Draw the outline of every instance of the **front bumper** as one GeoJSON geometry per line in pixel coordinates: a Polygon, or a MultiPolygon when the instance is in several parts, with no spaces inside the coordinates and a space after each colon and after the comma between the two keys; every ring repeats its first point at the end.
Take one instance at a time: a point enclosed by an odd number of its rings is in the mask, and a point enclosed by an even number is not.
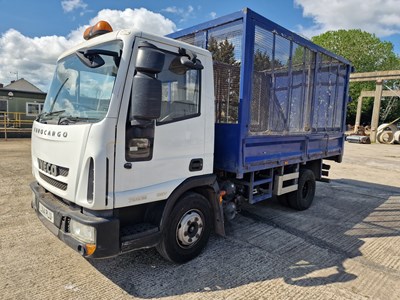
{"type": "Polygon", "coordinates": [[[47,228],[61,240],[85,257],[96,258],[102,258],[114,256],[120,254],[120,228],[119,220],[115,218],[107,218],[87,215],[82,213],[80,208],[71,206],[63,202],[50,193],[47,192],[34,181],[30,186],[33,192],[32,205],[36,212],[38,217],[47,228]],[[86,225],[94,227],[96,231],[95,239],[96,249],[93,254],[88,256],[86,244],[74,238],[69,231],[69,225],[71,219],[86,225]],[[53,218],[53,222],[50,221],[39,212],[39,203],[54,214],[53,218]]]}

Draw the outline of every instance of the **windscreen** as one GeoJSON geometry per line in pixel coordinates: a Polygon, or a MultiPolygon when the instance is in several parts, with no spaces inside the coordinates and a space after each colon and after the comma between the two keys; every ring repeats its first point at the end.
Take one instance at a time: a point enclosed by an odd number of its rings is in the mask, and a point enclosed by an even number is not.
{"type": "Polygon", "coordinates": [[[101,120],[106,116],[109,106],[118,69],[119,61],[122,49],[122,41],[112,41],[114,42],[98,45],[91,48],[86,48],[60,60],[57,65],[55,73],[48,93],[45,101],[43,111],[37,120],[41,122],[63,124],[67,124],[81,122],[97,122],[101,120]]]}

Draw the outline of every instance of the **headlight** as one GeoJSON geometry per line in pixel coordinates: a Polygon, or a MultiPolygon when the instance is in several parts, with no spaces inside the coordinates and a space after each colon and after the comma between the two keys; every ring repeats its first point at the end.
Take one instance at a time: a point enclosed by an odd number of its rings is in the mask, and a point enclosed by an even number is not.
{"type": "Polygon", "coordinates": [[[78,222],[72,219],[71,218],[70,225],[70,231],[72,236],[76,238],[76,239],[85,243],[88,243],[95,244],[95,236],[96,232],[95,228],[78,222]]]}

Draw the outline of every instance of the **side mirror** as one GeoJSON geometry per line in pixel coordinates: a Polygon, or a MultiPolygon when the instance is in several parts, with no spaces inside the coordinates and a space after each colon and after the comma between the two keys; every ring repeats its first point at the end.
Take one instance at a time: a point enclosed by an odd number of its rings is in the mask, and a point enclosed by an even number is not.
{"type": "Polygon", "coordinates": [[[191,51],[187,49],[183,48],[179,48],[179,54],[181,55],[180,62],[180,63],[188,68],[188,69],[201,70],[204,68],[200,60],[197,59],[197,55],[191,51]]]}
{"type": "Polygon", "coordinates": [[[136,62],[136,70],[139,72],[144,72],[154,74],[160,73],[163,67],[165,58],[165,54],[159,50],[153,45],[149,43],[141,43],[145,46],[139,46],[136,62]]]}
{"type": "Polygon", "coordinates": [[[138,72],[134,77],[133,81],[131,97],[131,121],[134,119],[141,120],[154,120],[160,117],[161,111],[161,106],[162,86],[160,81],[146,74],[138,72]]]}
{"type": "Polygon", "coordinates": [[[131,108],[130,117],[131,123],[135,123],[139,124],[143,121],[150,121],[159,118],[161,113],[161,108],[162,86],[161,81],[156,78],[156,74],[160,73],[163,68],[165,58],[165,54],[154,46],[148,43],[143,43],[138,50],[138,53],[136,63],[136,73],[133,79],[131,98],[131,108]]]}
{"type": "Polygon", "coordinates": [[[187,57],[186,56],[182,56],[180,59],[181,64],[188,68],[188,69],[201,70],[204,68],[200,60],[197,59],[191,60],[187,57]]]}

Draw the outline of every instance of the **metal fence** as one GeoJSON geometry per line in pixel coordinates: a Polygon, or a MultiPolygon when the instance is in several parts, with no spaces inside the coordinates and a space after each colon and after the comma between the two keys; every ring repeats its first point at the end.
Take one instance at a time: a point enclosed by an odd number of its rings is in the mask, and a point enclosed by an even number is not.
{"type": "Polygon", "coordinates": [[[2,112],[0,115],[0,135],[6,140],[12,134],[16,133],[27,134],[31,132],[33,121],[32,117],[26,116],[26,113],[16,112],[2,112]]]}

